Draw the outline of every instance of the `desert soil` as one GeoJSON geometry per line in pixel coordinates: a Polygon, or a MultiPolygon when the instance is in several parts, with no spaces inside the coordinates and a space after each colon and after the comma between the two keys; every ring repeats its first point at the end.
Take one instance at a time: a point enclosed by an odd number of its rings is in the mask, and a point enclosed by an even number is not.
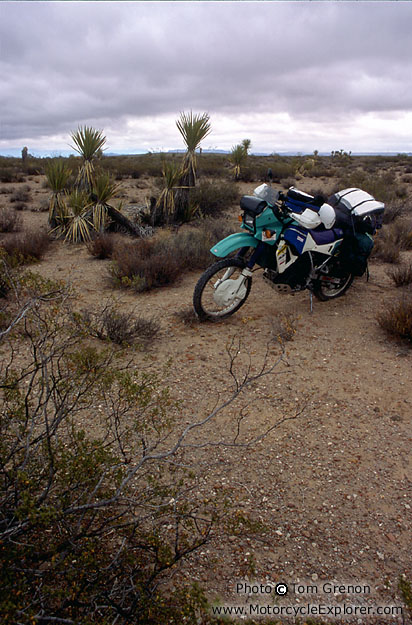
{"type": "MultiPolygon", "coordinates": [[[[362,600],[371,605],[400,603],[397,585],[402,573],[412,580],[412,468],[411,464],[412,380],[412,350],[387,338],[376,321],[376,313],[394,301],[400,294],[387,275],[388,265],[374,261],[370,265],[370,279],[358,278],[344,297],[325,303],[314,300],[311,314],[309,294],[277,295],[256,273],[250,297],[244,307],[228,320],[213,324],[186,324],[175,314],[190,309],[193,290],[201,272],[187,273],[177,285],[144,294],[112,290],[106,279],[109,262],[92,259],[84,246],[53,243],[44,260],[32,268],[44,276],[68,280],[77,288],[77,307],[91,309],[114,297],[119,308],[159,319],[162,332],[149,351],[149,363],[155,368],[172,358],[169,382],[176,397],[183,400],[181,426],[207,415],[219,400],[227,400],[234,385],[228,371],[227,345],[232,341],[240,341],[239,373],[250,357],[254,373],[259,369],[269,346],[269,362],[274,364],[281,350],[273,340],[279,320],[290,314],[297,328],[292,340],[285,342],[285,355],[273,371],[245,390],[240,399],[216,416],[211,427],[206,428],[201,439],[232,442],[236,434],[236,418],[244,409],[239,441],[246,442],[258,437],[285,417],[297,416],[285,421],[253,445],[240,447],[207,447],[189,452],[201,476],[196,484],[200,497],[216,497],[226,489],[235,501],[237,514],[248,514],[263,525],[255,534],[212,535],[212,540],[176,572],[176,585],[180,579],[198,580],[211,600],[218,599],[223,603],[240,604],[246,600],[234,591],[237,580],[264,583],[308,584],[320,591],[324,582],[370,585],[371,592],[361,596],[345,595],[347,604],[362,600]]],[[[36,212],[48,195],[39,176],[31,179],[31,210],[21,212],[26,225],[47,225],[47,212],[36,212]]],[[[124,187],[130,202],[142,201],[148,189],[124,187]]],[[[290,600],[307,602],[309,596],[296,594],[290,600]]],[[[251,193],[254,184],[242,185],[242,191],[251,193]]],[[[136,367],[144,356],[135,352],[136,367]]],[[[0,195],[1,205],[7,205],[7,195],[0,195]]]]}

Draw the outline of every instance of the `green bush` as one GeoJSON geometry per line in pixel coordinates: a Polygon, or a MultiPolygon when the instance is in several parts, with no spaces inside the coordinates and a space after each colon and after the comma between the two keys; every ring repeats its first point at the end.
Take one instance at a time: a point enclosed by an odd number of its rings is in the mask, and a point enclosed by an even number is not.
{"type": "MultiPolygon", "coordinates": [[[[206,612],[206,602],[199,588],[189,585],[170,590],[174,567],[207,541],[215,516],[214,504],[197,501],[179,464],[170,473],[168,455],[162,465],[162,454],[179,410],[163,381],[154,373],[147,370],[127,370],[116,364],[113,351],[91,347],[81,328],[70,322],[66,289],[35,279],[37,286],[21,311],[20,333],[0,335],[2,350],[8,349],[10,357],[0,360],[0,473],[2,484],[0,595],[0,622],[7,623],[51,622],[107,625],[114,622],[155,624],[160,623],[196,625],[199,611],[206,612]]],[[[18,293],[28,289],[28,282],[14,285],[18,293]]]]}

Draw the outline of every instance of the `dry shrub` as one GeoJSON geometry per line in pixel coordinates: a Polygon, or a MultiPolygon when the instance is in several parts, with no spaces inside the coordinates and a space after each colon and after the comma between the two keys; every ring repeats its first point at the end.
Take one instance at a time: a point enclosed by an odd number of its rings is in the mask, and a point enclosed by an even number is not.
{"type": "Polygon", "coordinates": [[[183,270],[177,259],[169,255],[167,251],[159,248],[154,241],[144,240],[140,240],[133,243],[124,244],[116,247],[113,256],[114,263],[110,270],[110,274],[116,285],[134,288],[138,292],[172,284],[175,282],[183,270]]]}
{"type": "Polygon", "coordinates": [[[201,221],[200,227],[181,230],[176,234],[168,232],[162,233],[155,238],[138,240],[132,243],[121,242],[116,245],[112,256],[114,263],[109,272],[112,280],[116,286],[131,287],[138,291],[144,291],[174,283],[182,273],[194,270],[204,269],[216,260],[209,251],[215,242],[231,233],[233,229],[225,219],[217,221],[206,219],[201,221]]]}
{"type": "Polygon", "coordinates": [[[407,265],[402,265],[387,272],[387,274],[393,281],[397,287],[407,286],[412,284],[412,264],[407,265]]]}
{"type": "Polygon", "coordinates": [[[377,315],[377,320],[380,326],[390,335],[396,338],[408,341],[412,344],[412,297],[408,298],[404,298],[398,302],[388,307],[377,315]]]}
{"type": "Polygon", "coordinates": [[[376,239],[374,249],[372,253],[374,257],[389,263],[395,264],[400,262],[400,252],[404,250],[408,250],[412,249],[412,230],[410,225],[406,220],[399,218],[384,228],[376,239]]]}
{"type": "Polygon", "coordinates": [[[394,242],[399,248],[401,250],[412,250],[412,226],[410,221],[405,219],[397,219],[389,228],[390,236],[394,242]]]}
{"type": "Polygon", "coordinates": [[[397,219],[406,213],[404,202],[393,202],[386,204],[384,213],[383,218],[383,223],[386,224],[393,223],[397,219]]]}
{"type": "Polygon", "coordinates": [[[27,184],[21,188],[18,189],[13,192],[10,198],[10,202],[20,202],[25,203],[29,202],[31,198],[30,195],[30,188],[27,184]]]}
{"type": "Polygon", "coordinates": [[[137,341],[141,343],[147,344],[157,336],[160,329],[160,325],[158,321],[154,319],[147,319],[141,316],[135,317],[130,313],[124,313],[118,312],[114,309],[107,309],[102,316],[102,329],[106,338],[120,345],[129,345],[137,341]]]}
{"type": "Polygon", "coordinates": [[[83,311],[80,315],[76,315],[76,319],[81,327],[83,327],[90,335],[105,341],[111,341],[119,345],[130,345],[137,342],[146,346],[159,335],[160,327],[159,322],[153,318],[145,318],[141,316],[135,316],[133,312],[118,312],[116,304],[110,303],[104,306],[99,312],[83,311]]]}
{"type": "Polygon", "coordinates": [[[22,226],[22,221],[21,216],[17,214],[15,210],[5,207],[7,208],[0,208],[0,232],[4,233],[8,233],[17,232],[21,230],[22,226]]]}
{"type": "Polygon", "coordinates": [[[7,256],[18,259],[20,263],[27,263],[39,260],[43,257],[49,246],[51,241],[48,233],[43,230],[27,230],[18,234],[11,234],[0,242],[0,247],[3,248],[7,256]]]}
{"type": "Polygon", "coordinates": [[[387,263],[396,264],[400,262],[400,250],[398,247],[394,247],[394,245],[392,241],[384,237],[380,237],[375,240],[375,244],[371,256],[380,260],[387,263]]]}
{"type": "Polygon", "coordinates": [[[116,239],[115,235],[111,233],[101,233],[86,245],[88,250],[91,255],[98,259],[106,259],[112,257],[115,245],[116,239]]]}
{"type": "Polygon", "coordinates": [[[210,249],[215,241],[206,229],[192,229],[194,230],[180,231],[177,235],[169,237],[164,243],[164,250],[169,257],[177,259],[183,270],[188,270],[203,269],[211,263],[212,259],[210,249]]]}

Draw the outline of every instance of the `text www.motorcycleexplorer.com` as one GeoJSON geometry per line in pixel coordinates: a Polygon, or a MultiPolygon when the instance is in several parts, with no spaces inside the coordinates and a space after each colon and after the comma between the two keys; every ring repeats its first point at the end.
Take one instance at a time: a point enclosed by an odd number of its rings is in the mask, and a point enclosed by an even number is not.
{"type": "Polygon", "coordinates": [[[338,584],[330,582],[325,582],[321,584],[285,583],[269,584],[259,584],[240,581],[235,583],[234,589],[239,599],[239,604],[216,605],[212,606],[212,615],[237,619],[273,617],[286,620],[305,618],[340,619],[344,617],[349,620],[356,619],[358,623],[364,618],[366,623],[370,619],[382,618],[386,625],[392,624],[403,623],[403,605],[377,605],[371,600],[372,588],[370,584],[338,584]]]}

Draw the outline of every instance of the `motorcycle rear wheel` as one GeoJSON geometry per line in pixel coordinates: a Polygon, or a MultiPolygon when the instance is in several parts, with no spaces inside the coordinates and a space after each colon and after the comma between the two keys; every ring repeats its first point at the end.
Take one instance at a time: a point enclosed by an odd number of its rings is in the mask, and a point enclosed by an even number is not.
{"type": "Polygon", "coordinates": [[[223,319],[235,313],[246,301],[249,295],[252,284],[252,277],[246,277],[243,282],[240,280],[242,271],[245,267],[245,262],[238,258],[228,258],[217,262],[210,266],[202,275],[196,285],[193,297],[193,304],[195,312],[200,320],[218,320],[223,319]]]}
{"type": "Polygon", "coordinates": [[[347,271],[343,272],[341,276],[333,275],[333,268],[331,273],[323,275],[319,281],[319,283],[313,290],[314,295],[321,301],[327,301],[342,296],[350,287],[354,279],[354,277],[351,272],[347,271]]]}

